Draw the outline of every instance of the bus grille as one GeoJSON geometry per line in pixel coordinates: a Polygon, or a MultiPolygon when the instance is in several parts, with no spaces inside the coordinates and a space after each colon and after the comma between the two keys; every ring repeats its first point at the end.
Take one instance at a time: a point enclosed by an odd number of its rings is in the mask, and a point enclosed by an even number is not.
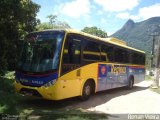
{"type": "Polygon", "coordinates": [[[33,89],[23,88],[20,90],[20,93],[24,95],[31,96],[42,97],[39,92],[33,89]]]}

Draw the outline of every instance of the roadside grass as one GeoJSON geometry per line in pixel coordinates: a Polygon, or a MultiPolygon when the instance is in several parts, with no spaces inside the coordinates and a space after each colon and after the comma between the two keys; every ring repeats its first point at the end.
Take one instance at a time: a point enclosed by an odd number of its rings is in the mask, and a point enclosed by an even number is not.
{"type": "Polygon", "coordinates": [[[145,80],[148,81],[153,80],[153,76],[147,75],[145,75],[145,80]]]}
{"type": "Polygon", "coordinates": [[[94,112],[90,112],[86,110],[82,109],[66,109],[64,105],[63,107],[63,100],[60,107],[58,105],[55,101],[51,101],[43,100],[42,101],[34,99],[24,96],[15,93],[13,84],[14,82],[14,72],[9,72],[4,76],[0,76],[0,118],[7,115],[14,115],[18,116],[18,119],[23,120],[23,119],[36,120],[52,120],[50,119],[59,120],[96,120],[98,119],[105,120],[108,118],[106,114],[94,112]]]}
{"type": "Polygon", "coordinates": [[[159,94],[160,94],[160,87],[158,88],[154,89],[156,88],[151,88],[151,90],[159,94]]]}
{"type": "Polygon", "coordinates": [[[101,113],[89,112],[85,110],[81,109],[58,109],[60,110],[49,112],[47,112],[37,111],[30,114],[29,118],[38,118],[38,120],[49,120],[53,119],[58,120],[99,120],[97,119],[106,120],[108,118],[107,115],[108,114],[101,113]]]}
{"type": "Polygon", "coordinates": [[[15,73],[11,72],[13,73],[8,73],[4,76],[0,76],[0,114],[4,113],[9,114],[9,113],[12,114],[17,114],[16,105],[18,100],[21,99],[21,96],[19,96],[15,93],[13,85],[14,80],[13,77],[14,77],[13,74],[15,73]]]}
{"type": "MultiPolygon", "coordinates": [[[[160,87],[158,88],[152,88],[153,86],[152,84],[150,87],[150,90],[159,94],[160,94],[160,87]]],[[[149,75],[145,75],[145,80],[148,81],[152,80],[153,82],[154,78],[154,77],[149,75]]]]}

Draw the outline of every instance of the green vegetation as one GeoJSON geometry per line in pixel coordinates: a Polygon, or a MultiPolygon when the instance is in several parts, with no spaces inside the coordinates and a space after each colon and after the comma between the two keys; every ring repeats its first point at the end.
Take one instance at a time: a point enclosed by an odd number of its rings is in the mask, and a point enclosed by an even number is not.
{"type": "Polygon", "coordinates": [[[0,74],[4,74],[6,70],[14,70],[15,68],[15,64],[16,64],[19,53],[18,52],[20,51],[18,45],[19,47],[19,40],[25,36],[28,32],[31,32],[35,30],[35,28],[40,21],[36,18],[37,13],[39,10],[40,6],[30,0],[1,0],[0,5],[1,6],[0,13],[0,29],[0,49],[1,47],[0,54],[0,74]]]}
{"type": "MultiPolygon", "coordinates": [[[[48,15],[47,17],[49,21],[50,22],[40,23],[40,20],[36,18],[38,11],[39,13],[40,6],[32,1],[33,0],[1,0],[0,5],[1,6],[0,13],[0,19],[1,17],[0,24],[0,39],[1,37],[0,44],[0,49],[1,47],[0,54],[0,75],[4,75],[7,71],[14,71],[21,51],[22,42],[25,35],[31,32],[39,30],[50,29],[59,28],[57,29],[71,28],[67,22],[61,21],[58,20],[56,15],[48,15]]],[[[85,27],[82,31],[95,35],[102,37],[107,37],[107,33],[104,31],[96,27],[85,27]]]]}
{"type": "MultiPolygon", "coordinates": [[[[151,54],[153,37],[150,35],[152,35],[157,32],[158,34],[160,30],[159,24],[160,22],[160,17],[154,17],[149,19],[148,19],[141,22],[137,22],[136,24],[133,20],[128,20],[123,27],[112,35],[112,36],[122,40],[126,41],[128,45],[145,51],[146,53],[146,67],[149,68],[150,68],[151,58],[151,54]]],[[[155,39],[158,39],[158,36],[156,36],[155,39]]]]}
{"type": "Polygon", "coordinates": [[[136,24],[133,20],[128,20],[123,27],[112,35],[114,37],[118,37],[116,38],[121,39],[127,42],[129,45],[142,50],[147,51],[145,52],[150,53],[152,49],[152,43],[153,37],[151,35],[156,32],[159,32],[160,30],[159,24],[160,22],[160,17],[152,17],[154,18],[150,18],[141,22],[137,22],[136,24]]]}
{"type": "MultiPolygon", "coordinates": [[[[21,46],[21,42],[24,37],[27,33],[39,30],[59,28],[60,29],[67,28],[71,28],[69,24],[63,21],[57,20],[57,16],[53,15],[48,15],[49,22],[41,23],[39,19],[36,18],[38,12],[40,8],[40,6],[30,0],[1,0],[0,5],[1,6],[0,13],[0,19],[1,17],[0,24],[0,55],[0,114],[9,114],[18,115],[21,119],[25,119],[30,118],[30,119],[47,120],[53,119],[62,120],[88,120],[107,119],[107,115],[93,112],[89,112],[82,109],[64,109],[65,106],[63,102],[50,101],[38,99],[33,99],[29,97],[19,95],[19,94],[15,93],[13,84],[14,82],[14,72],[5,72],[8,71],[14,71],[18,58],[21,46]]],[[[130,20],[120,31],[116,32],[113,36],[124,40],[132,46],[144,50],[148,52],[147,59],[151,58],[150,57],[151,43],[152,37],[148,35],[154,31],[158,31],[160,29],[156,27],[160,23],[160,19],[158,18],[153,18],[139,23],[135,23],[130,20]]],[[[107,33],[99,28],[95,27],[86,27],[81,31],[104,38],[107,37],[107,33]]],[[[160,89],[154,89],[153,91],[160,93],[160,89]]],[[[150,76],[146,76],[146,80],[150,80],[150,76]]],[[[151,62],[147,62],[147,64],[151,62]]]]}
{"type": "Polygon", "coordinates": [[[90,34],[93,35],[100,37],[105,38],[107,37],[107,32],[104,31],[99,28],[98,28],[94,26],[95,27],[86,27],[80,31],[85,32],[90,34]]]}
{"type": "MultiPolygon", "coordinates": [[[[57,16],[53,15],[48,15],[49,22],[44,23],[40,23],[40,20],[36,18],[38,12],[40,8],[40,6],[30,0],[1,0],[0,5],[1,6],[0,13],[0,19],[1,17],[0,24],[0,49],[1,47],[0,54],[0,118],[7,114],[10,115],[14,115],[20,117],[20,119],[36,119],[40,120],[49,119],[47,120],[53,119],[62,120],[66,119],[70,120],[74,119],[75,120],[86,120],[99,119],[99,118],[103,119],[107,118],[106,114],[95,113],[91,113],[87,111],[80,109],[65,109],[62,101],[59,105],[59,102],[51,101],[44,100],[36,98],[35,99],[17,94],[14,90],[14,85],[13,87],[14,79],[14,72],[6,72],[9,71],[14,71],[18,58],[20,54],[21,45],[26,34],[34,31],[47,29],[60,28],[58,29],[66,28],[70,28],[69,24],[65,22],[57,20],[57,16]]],[[[101,33],[100,29],[95,28],[101,33]]]]}
{"type": "Polygon", "coordinates": [[[48,17],[49,21],[48,23],[40,23],[40,20],[36,18],[38,11],[39,13],[40,6],[32,1],[33,0],[1,0],[0,5],[1,6],[0,13],[1,13],[0,16],[1,20],[0,21],[0,47],[1,48],[0,53],[0,75],[4,75],[6,71],[11,71],[15,70],[16,62],[17,64],[18,57],[20,54],[22,41],[26,34],[27,34],[34,31],[47,29],[60,28],[70,28],[70,27],[66,22],[62,22],[57,20],[57,16],[53,15],[49,15],[48,17]]]}
{"type": "Polygon", "coordinates": [[[153,88],[151,88],[151,90],[159,94],[160,94],[160,87],[155,89],[153,88]]]}
{"type": "Polygon", "coordinates": [[[108,118],[107,115],[107,114],[100,113],[88,112],[81,109],[74,110],[72,109],[70,110],[59,110],[56,112],[52,112],[48,114],[46,114],[46,113],[41,116],[40,119],[41,120],[49,120],[53,119],[60,120],[99,120],[97,119],[106,120],[108,118]]]}
{"type": "Polygon", "coordinates": [[[153,76],[147,75],[145,75],[145,80],[153,80],[153,76]]]}
{"type": "Polygon", "coordinates": [[[93,120],[102,119],[106,120],[107,118],[107,114],[91,112],[81,109],[65,109],[64,101],[50,101],[41,99],[31,98],[24,96],[18,95],[20,94],[15,93],[13,85],[14,79],[14,72],[9,72],[5,75],[0,77],[1,84],[0,85],[0,114],[2,114],[2,116],[6,114],[10,115],[14,115],[18,117],[23,120],[24,119],[44,120],[52,120],[50,119],[59,120],[93,120]]]}
{"type": "Polygon", "coordinates": [[[16,113],[17,113],[15,109],[17,99],[19,99],[19,97],[15,94],[13,86],[13,79],[11,78],[14,78],[10,75],[7,76],[7,75],[6,75],[2,77],[1,75],[0,80],[1,81],[0,88],[0,113],[8,113],[12,114],[13,112],[16,113]]]}
{"type": "Polygon", "coordinates": [[[50,15],[46,17],[49,19],[49,22],[45,22],[40,24],[36,26],[36,28],[38,31],[48,29],[66,29],[71,28],[68,23],[57,20],[57,16],[55,15],[50,15]]]}

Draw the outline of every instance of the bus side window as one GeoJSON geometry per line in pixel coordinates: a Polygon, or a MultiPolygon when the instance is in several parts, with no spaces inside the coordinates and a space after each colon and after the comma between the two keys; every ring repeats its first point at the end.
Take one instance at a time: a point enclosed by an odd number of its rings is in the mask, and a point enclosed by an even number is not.
{"type": "Polygon", "coordinates": [[[132,52],[132,63],[134,64],[145,65],[145,55],[137,52],[132,52]]]}
{"type": "Polygon", "coordinates": [[[83,58],[84,60],[95,61],[100,61],[100,45],[98,43],[87,40],[85,40],[85,42],[83,44],[83,58]]]}
{"type": "Polygon", "coordinates": [[[133,64],[139,64],[139,58],[140,60],[139,55],[139,54],[135,52],[133,52],[132,55],[132,60],[133,64]]]}
{"type": "Polygon", "coordinates": [[[67,50],[69,50],[70,62],[72,64],[80,64],[80,59],[81,55],[80,57],[81,53],[81,48],[80,43],[81,41],[77,39],[72,39],[71,43],[70,41],[69,49],[67,50]]]}
{"type": "MultiPolygon", "coordinates": [[[[101,53],[102,51],[101,56],[102,54],[103,53],[104,54],[105,52],[106,56],[106,60],[105,61],[114,62],[114,50],[113,46],[107,45],[102,45],[101,49],[101,53]]],[[[104,61],[104,57],[102,57],[100,58],[104,61]]]]}
{"type": "Polygon", "coordinates": [[[129,56],[129,53],[126,49],[122,48],[115,48],[115,62],[124,63],[129,63],[129,58],[130,60],[129,56]]]}
{"type": "Polygon", "coordinates": [[[105,45],[101,45],[101,60],[107,62],[109,61],[108,58],[107,46],[105,45]]]}
{"type": "Polygon", "coordinates": [[[126,49],[124,49],[123,52],[123,63],[130,63],[130,54],[128,50],[126,49]]]}
{"type": "Polygon", "coordinates": [[[145,65],[145,55],[140,53],[139,54],[139,59],[138,63],[141,65],[145,65]]]}
{"type": "Polygon", "coordinates": [[[142,65],[145,65],[145,54],[142,54],[141,57],[142,57],[141,62],[142,65]]]}

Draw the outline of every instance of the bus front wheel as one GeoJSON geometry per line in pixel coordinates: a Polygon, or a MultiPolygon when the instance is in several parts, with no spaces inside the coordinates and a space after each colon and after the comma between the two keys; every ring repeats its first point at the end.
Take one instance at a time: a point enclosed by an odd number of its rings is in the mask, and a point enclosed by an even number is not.
{"type": "Polygon", "coordinates": [[[92,89],[91,83],[92,82],[88,81],[84,84],[82,92],[82,96],[81,97],[80,96],[81,100],[85,100],[89,99],[90,95],[91,97],[92,89]]]}

